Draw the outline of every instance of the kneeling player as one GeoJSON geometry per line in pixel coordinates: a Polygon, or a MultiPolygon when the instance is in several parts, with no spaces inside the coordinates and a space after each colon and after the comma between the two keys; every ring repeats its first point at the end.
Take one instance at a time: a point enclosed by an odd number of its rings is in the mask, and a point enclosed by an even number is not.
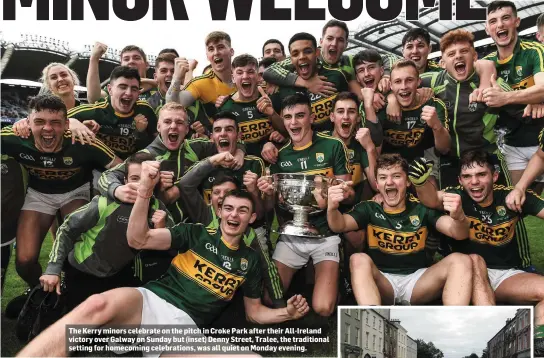
{"type": "Polygon", "coordinates": [[[384,154],[378,159],[376,177],[378,190],[383,197],[383,207],[374,201],[361,202],[345,215],[337,209],[343,197],[343,189],[340,185],[329,188],[327,216],[329,227],[336,233],[366,229],[368,238],[368,254],[361,253],[351,256],[352,285],[358,305],[375,305],[400,303],[423,304],[441,297],[445,305],[469,305],[472,288],[472,265],[469,256],[458,254],[450,255],[431,267],[426,267],[425,245],[431,226],[449,236],[461,240],[468,236],[468,221],[462,209],[460,195],[450,194],[443,196],[444,209],[450,212],[449,216],[424,206],[411,195],[407,196],[406,192],[410,184],[407,177],[408,165],[399,154],[384,154]]]}

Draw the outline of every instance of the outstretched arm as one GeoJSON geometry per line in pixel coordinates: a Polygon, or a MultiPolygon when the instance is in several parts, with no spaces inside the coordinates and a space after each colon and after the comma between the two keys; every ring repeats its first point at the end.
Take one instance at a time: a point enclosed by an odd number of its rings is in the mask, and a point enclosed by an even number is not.
{"type": "Polygon", "coordinates": [[[300,295],[294,295],[287,302],[287,307],[283,308],[273,309],[267,307],[262,304],[260,298],[254,298],[244,297],[244,302],[246,317],[249,322],[261,324],[270,324],[299,319],[306,315],[309,311],[309,307],[305,298],[300,295]]]}

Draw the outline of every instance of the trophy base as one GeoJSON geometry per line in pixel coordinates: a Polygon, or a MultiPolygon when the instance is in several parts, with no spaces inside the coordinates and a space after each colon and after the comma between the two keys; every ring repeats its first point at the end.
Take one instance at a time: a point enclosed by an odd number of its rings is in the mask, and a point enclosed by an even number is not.
{"type": "Polygon", "coordinates": [[[277,233],[281,235],[285,235],[305,237],[318,239],[320,238],[324,238],[325,236],[319,233],[319,232],[315,227],[308,223],[297,224],[292,221],[289,221],[278,229],[277,233]]]}

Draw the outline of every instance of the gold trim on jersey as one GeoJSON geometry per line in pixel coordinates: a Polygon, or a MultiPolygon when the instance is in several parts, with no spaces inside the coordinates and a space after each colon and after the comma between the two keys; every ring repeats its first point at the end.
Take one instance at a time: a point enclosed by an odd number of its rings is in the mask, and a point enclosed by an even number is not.
{"type": "Polygon", "coordinates": [[[239,245],[236,246],[229,243],[225,240],[223,236],[221,236],[221,240],[225,246],[231,250],[235,251],[239,249],[239,245]]]}
{"type": "Polygon", "coordinates": [[[292,149],[295,151],[301,151],[306,149],[310,147],[313,143],[313,141],[310,141],[309,143],[301,147],[295,147],[294,145],[292,149]]]}
{"type": "Polygon", "coordinates": [[[489,225],[484,223],[478,218],[467,216],[470,221],[469,232],[469,239],[476,242],[493,246],[502,246],[511,242],[516,230],[516,225],[519,219],[517,216],[508,221],[497,225],[489,225]]]}
{"type": "Polygon", "coordinates": [[[217,297],[223,300],[230,301],[234,295],[235,291],[243,284],[245,278],[229,272],[209,261],[192,250],[190,250],[184,253],[178,255],[172,261],[172,266],[181,274],[217,297]]]}
{"type": "Polygon", "coordinates": [[[73,108],[72,110],[68,111],[67,116],[69,119],[72,115],[73,116],[82,112],[88,111],[96,109],[103,109],[107,108],[108,104],[108,101],[102,101],[100,102],[96,102],[93,104],[81,105],[73,108]]]}
{"type": "Polygon", "coordinates": [[[412,254],[424,250],[428,233],[427,226],[420,227],[417,231],[409,232],[402,232],[389,229],[369,224],[367,227],[367,232],[369,247],[372,249],[377,249],[387,254],[400,255],[412,254]]]}

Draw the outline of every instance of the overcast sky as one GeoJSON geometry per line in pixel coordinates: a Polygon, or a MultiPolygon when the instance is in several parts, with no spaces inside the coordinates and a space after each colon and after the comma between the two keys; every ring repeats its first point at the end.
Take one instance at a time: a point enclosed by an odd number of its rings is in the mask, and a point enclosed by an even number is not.
{"type": "Polygon", "coordinates": [[[444,354],[444,358],[461,358],[474,353],[480,356],[487,343],[505,324],[507,318],[514,318],[516,311],[515,307],[498,306],[494,307],[472,307],[452,308],[448,307],[432,308],[425,308],[391,309],[391,319],[400,319],[403,327],[407,329],[409,336],[413,339],[422,339],[426,342],[432,341],[444,354]]]}

